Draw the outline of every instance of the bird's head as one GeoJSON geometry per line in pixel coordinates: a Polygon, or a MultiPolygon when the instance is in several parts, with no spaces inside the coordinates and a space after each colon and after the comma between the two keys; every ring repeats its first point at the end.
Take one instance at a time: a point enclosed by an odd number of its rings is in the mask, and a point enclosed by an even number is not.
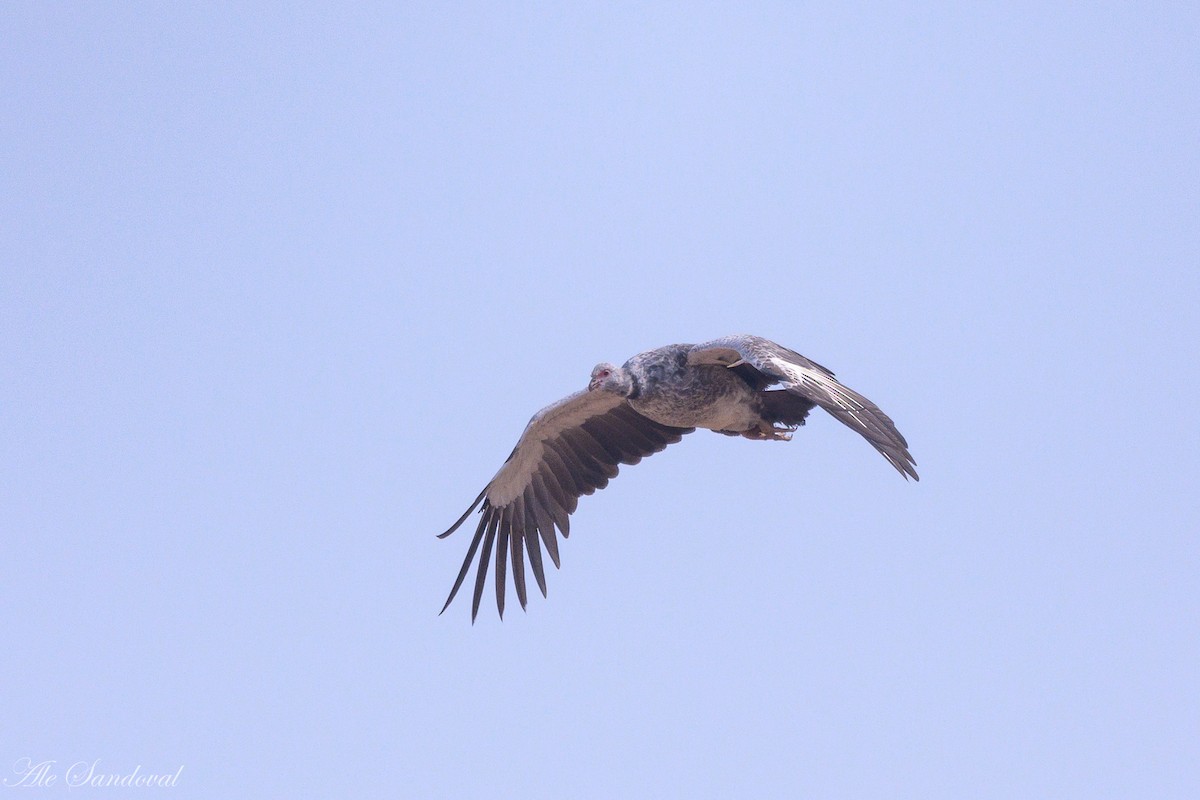
{"type": "Polygon", "coordinates": [[[627,369],[604,362],[594,366],[588,386],[589,391],[605,391],[614,393],[627,398],[633,391],[633,381],[627,369]]]}

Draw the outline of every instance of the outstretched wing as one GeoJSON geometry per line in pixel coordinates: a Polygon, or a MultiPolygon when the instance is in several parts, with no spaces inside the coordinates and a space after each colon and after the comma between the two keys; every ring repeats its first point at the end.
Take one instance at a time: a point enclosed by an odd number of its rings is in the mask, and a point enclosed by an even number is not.
{"type": "Polygon", "coordinates": [[[461,586],[482,542],[472,605],[472,622],[478,613],[492,551],[496,544],[494,583],[499,614],[503,617],[507,563],[511,557],[513,580],[522,609],[527,603],[524,563],[526,555],[543,597],[546,589],[539,537],[557,569],[560,563],[554,528],[558,527],[565,539],[569,534],[569,516],[576,509],[579,496],[601,490],[618,472],[618,464],[636,464],[644,457],[660,451],[694,429],[665,426],[638,414],[623,397],[608,392],[582,390],[538,412],[530,421],[508,460],[462,516],[439,539],[455,532],[478,506],[481,514],[471,545],[442,611],[448,607],[461,586]]]}
{"type": "Polygon", "coordinates": [[[846,425],[860,434],[904,476],[919,480],[907,443],[890,418],[869,400],[836,380],[832,371],[789,349],[764,338],[750,335],[736,335],[722,338],[694,346],[689,352],[688,363],[741,367],[747,365],[763,375],[770,383],[781,382],[786,389],[818,404],[846,425]]]}

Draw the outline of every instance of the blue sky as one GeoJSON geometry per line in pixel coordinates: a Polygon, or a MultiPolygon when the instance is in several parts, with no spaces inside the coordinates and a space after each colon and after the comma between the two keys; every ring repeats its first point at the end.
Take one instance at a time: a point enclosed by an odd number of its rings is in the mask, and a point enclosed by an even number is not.
{"type": "Polygon", "coordinates": [[[61,795],[70,764],[99,760],[101,772],[182,772],[171,797],[1195,797],[1200,788],[1199,436],[1193,419],[1200,291],[1200,13],[1186,4],[801,5],[797,4],[224,6],[25,3],[0,10],[0,142],[0,444],[5,652],[0,668],[0,774],[11,783],[24,759],[53,762],[61,795]],[[825,364],[891,414],[911,444],[923,481],[907,484],[856,435],[820,413],[786,446],[699,433],[632,468],[579,506],[547,599],[469,624],[468,601],[437,615],[470,538],[437,539],[497,470],[533,411],[585,385],[591,366],[658,346],[745,331],[771,337],[825,364]]]}

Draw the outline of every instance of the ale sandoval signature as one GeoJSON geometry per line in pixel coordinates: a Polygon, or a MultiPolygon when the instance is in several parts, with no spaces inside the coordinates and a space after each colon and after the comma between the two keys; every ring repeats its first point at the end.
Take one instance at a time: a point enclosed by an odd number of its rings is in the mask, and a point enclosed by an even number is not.
{"type": "Polygon", "coordinates": [[[62,769],[56,760],[44,760],[35,762],[32,758],[25,757],[17,760],[13,767],[13,775],[5,778],[3,784],[7,787],[50,787],[54,786],[81,787],[135,787],[140,788],[155,787],[168,788],[176,786],[183,769],[183,764],[171,772],[149,772],[138,765],[128,772],[109,771],[101,765],[101,759],[75,761],[62,769]]]}

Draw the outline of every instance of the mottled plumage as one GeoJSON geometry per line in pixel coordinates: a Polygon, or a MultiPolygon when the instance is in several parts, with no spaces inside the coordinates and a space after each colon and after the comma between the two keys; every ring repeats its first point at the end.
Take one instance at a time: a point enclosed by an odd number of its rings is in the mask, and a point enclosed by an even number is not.
{"type": "Polygon", "coordinates": [[[580,496],[604,488],[622,464],[634,464],[699,428],[759,440],[788,440],[816,404],[859,433],[906,478],[919,479],[905,441],[889,417],[867,399],[837,381],[831,371],[793,351],[761,337],[740,334],[697,345],[670,345],[635,355],[619,367],[604,362],[593,369],[589,387],[535,413],[503,467],[442,538],[456,531],[478,506],[482,517],[443,611],[457,594],[482,544],[472,601],[472,621],[478,613],[493,549],[495,553],[495,587],[498,610],[503,616],[507,568],[511,562],[513,583],[522,609],[527,603],[524,563],[527,559],[542,595],[546,594],[542,546],[557,568],[560,564],[555,527],[567,538],[570,518],[580,496]]]}

